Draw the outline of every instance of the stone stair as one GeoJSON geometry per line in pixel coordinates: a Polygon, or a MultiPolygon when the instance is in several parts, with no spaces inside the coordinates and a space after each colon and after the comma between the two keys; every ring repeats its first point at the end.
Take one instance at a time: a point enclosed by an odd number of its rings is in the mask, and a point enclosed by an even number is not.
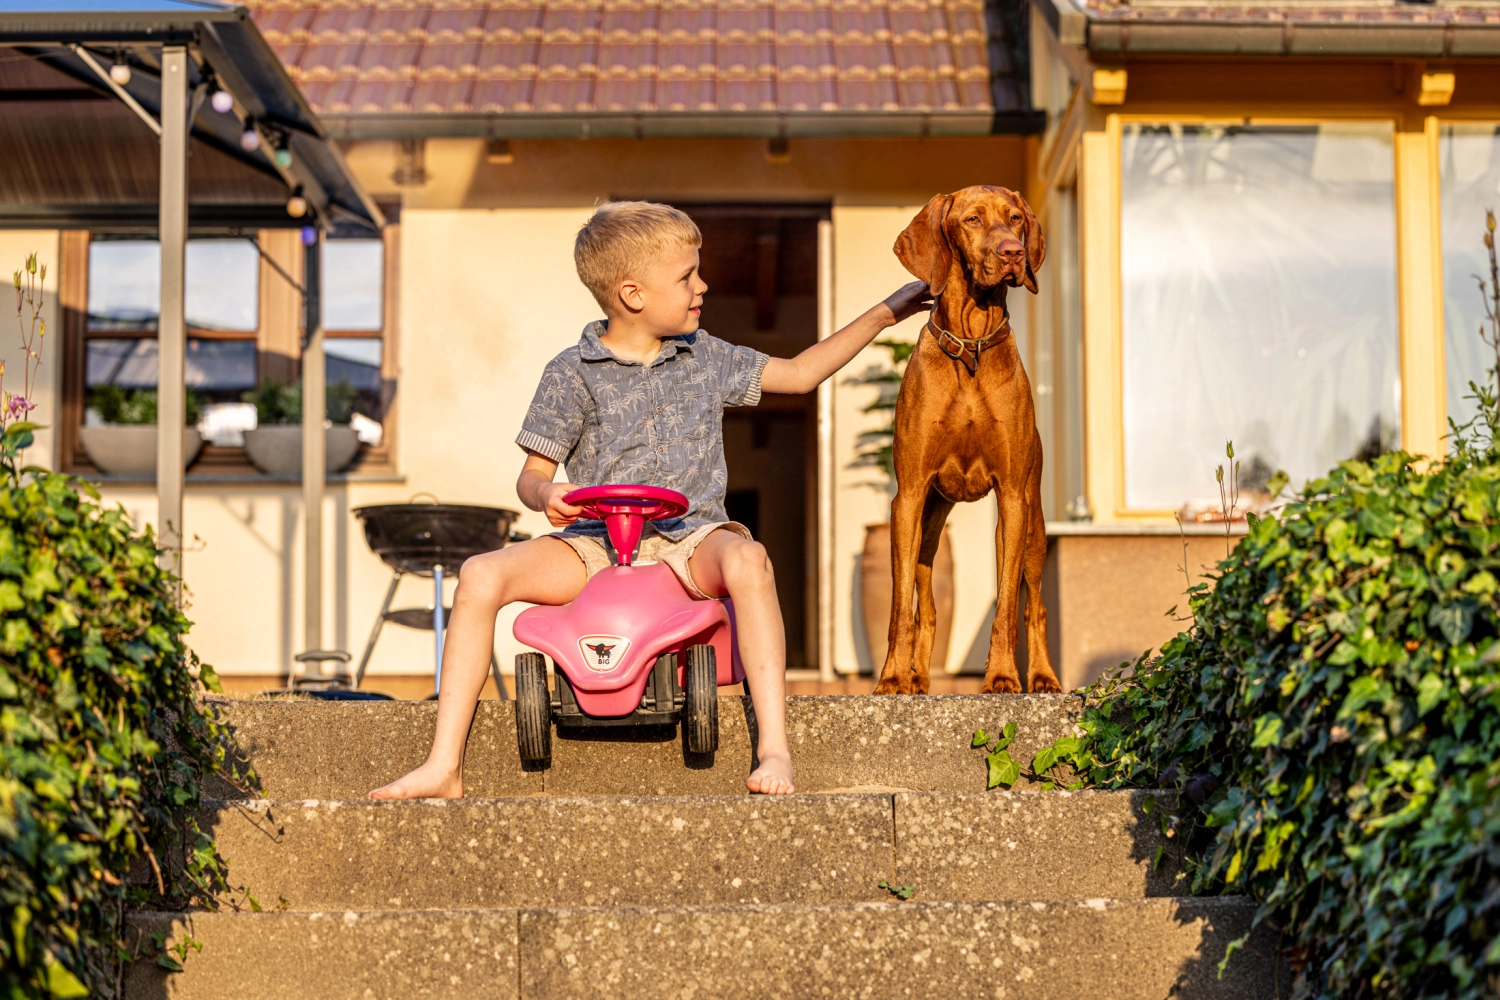
{"type": "Polygon", "coordinates": [[[973,729],[1018,724],[1013,754],[1020,761],[1071,729],[1078,700],[1044,696],[792,697],[787,710],[800,795],[772,799],[744,794],[755,725],[746,698],[721,698],[721,748],[715,755],[693,758],[672,731],[640,734],[633,742],[555,736],[550,768],[522,768],[509,704],[483,702],[469,738],[464,801],[369,802],[362,794],[423,760],[435,717],[431,703],[222,702],[215,706],[239,736],[263,799],[219,784],[204,812],[234,881],[256,896],[264,912],[140,913],[130,919],[146,956],[130,968],[128,997],[500,998],[911,997],[938,995],[1021,998],[1275,997],[1274,942],[1257,933],[1218,976],[1225,946],[1249,930],[1255,907],[1245,899],[1184,899],[1173,842],[1161,834],[1160,816],[1173,799],[1155,792],[984,791],[983,752],[968,747],[973,729]],[[180,973],[167,974],[150,961],[152,935],[203,942],[180,973]],[[880,882],[914,888],[912,900],[897,900],[880,882]]]}

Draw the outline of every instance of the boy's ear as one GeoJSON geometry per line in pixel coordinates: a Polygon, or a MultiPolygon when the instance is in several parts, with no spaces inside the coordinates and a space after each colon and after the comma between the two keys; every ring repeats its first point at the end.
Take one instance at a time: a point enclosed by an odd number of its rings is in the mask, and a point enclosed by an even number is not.
{"type": "Polygon", "coordinates": [[[628,313],[640,312],[644,305],[642,283],[632,278],[625,278],[616,287],[616,301],[628,313]]]}

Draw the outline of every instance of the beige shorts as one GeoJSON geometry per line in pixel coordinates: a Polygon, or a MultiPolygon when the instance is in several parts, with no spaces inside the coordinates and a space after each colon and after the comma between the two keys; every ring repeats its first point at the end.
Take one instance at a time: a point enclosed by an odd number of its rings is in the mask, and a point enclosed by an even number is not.
{"type": "MultiPolygon", "coordinates": [[[[688,563],[699,544],[715,530],[724,529],[739,535],[748,540],[753,540],[750,530],[738,522],[728,521],[702,525],[682,540],[674,542],[649,530],[640,542],[633,563],[638,565],[661,562],[669,566],[690,596],[696,599],[717,599],[717,595],[706,594],[697,586],[690,573],[688,563]]],[[[584,564],[587,579],[614,563],[614,550],[606,539],[554,531],[550,536],[560,539],[573,548],[584,564]]]]}

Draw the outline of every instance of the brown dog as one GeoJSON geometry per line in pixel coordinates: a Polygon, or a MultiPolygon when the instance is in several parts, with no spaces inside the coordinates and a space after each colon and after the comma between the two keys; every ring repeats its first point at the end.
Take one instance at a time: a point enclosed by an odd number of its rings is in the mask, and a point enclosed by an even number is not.
{"type": "Polygon", "coordinates": [[[1040,497],[1042,454],[1030,386],[1008,321],[1007,288],[1019,286],[1036,293],[1036,272],[1045,258],[1045,243],[1034,213],[1018,193],[1001,187],[975,186],[932,199],[898,238],[894,251],[909,272],[926,282],[937,301],[905,371],[895,413],[894,459],[898,489],[892,504],[891,531],[894,584],[888,654],[875,693],[927,693],[936,620],[930,573],[946,518],[956,502],[976,502],[993,490],[997,495],[997,612],[991,632],[984,692],[1020,692],[1015,656],[1021,578],[1027,585],[1028,680],[1031,691],[1060,691],[1048,654],[1041,579],[1047,546],[1040,497]]]}

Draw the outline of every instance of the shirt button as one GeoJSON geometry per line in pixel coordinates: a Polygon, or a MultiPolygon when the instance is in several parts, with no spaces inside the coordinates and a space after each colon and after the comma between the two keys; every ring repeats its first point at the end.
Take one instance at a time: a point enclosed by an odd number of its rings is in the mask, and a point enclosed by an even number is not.
{"type": "Polygon", "coordinates": [[[664,454],[665,450],[666,450],[665,447],[658,447],[658,452],[664,454]]]}
{"type": "Polygon", "coordinates": [[[659,407],[658,406],[655,411],[659,415],[662,411],[663,410],[659,407]]]}

